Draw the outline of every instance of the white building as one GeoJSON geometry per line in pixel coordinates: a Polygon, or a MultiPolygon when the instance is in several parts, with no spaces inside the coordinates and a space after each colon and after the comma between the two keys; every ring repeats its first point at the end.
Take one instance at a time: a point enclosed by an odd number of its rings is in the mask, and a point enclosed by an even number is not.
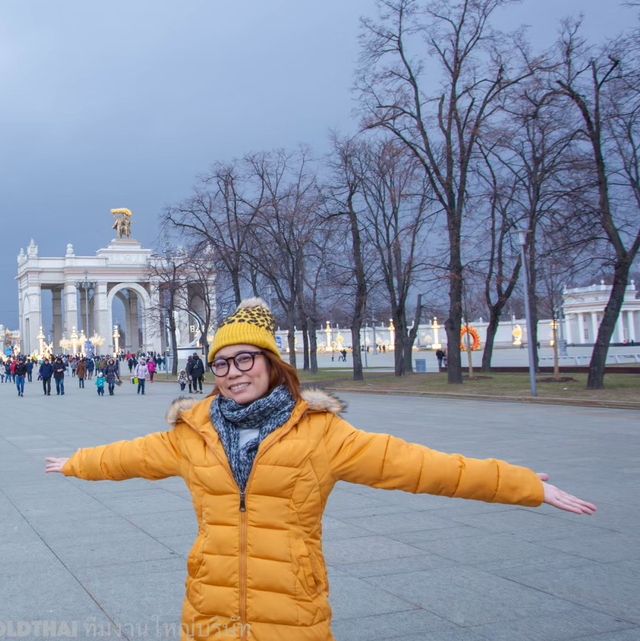
{"type": "MultiPolygon", "coordinates": [[[[72,243],[68,244],[63,257],[41,257],[34,239],[25,250],[20,248],[17,276],[19,303],[19,325],[23,353],[42,352],[45,342],[55,354],[61,351],[81,352],[90,340],[97,352],[108,353],[122,349],[126,351],[163,351],[169,343],[161,327],[160,300],[160,282],[156,270],[150,270],[151,251],[129,237],[131,228],[129,212],[127,219],[126,237],[118,231],[119,237],[112,240],[107,247],[98,250],[94,256],[76,256],[72,243]],[[43,310],[50,305],[52,324],[44,327],[43,310]],[[121,322],[115,324],[114,307],[118,307],[121,322]],[[43,295],[50,296],[50,301],[43,301],[43,295]]],[[[178,330],[178,346],[183,349],[192,349],[200,339],[199,329],[192,317],[189,285],[185,285],[185,309],[175,313],[178,330]]]]}
{"type": "Polygon", "coordinates": [[[95,256],[76,256],[73,245],[68,243],[64,257],[40,257],[36,243],[32,239],[26,251],[21,248],[18,258],[19,319],[23,353],[39,351],[43,340],[51,339],[55,353],[59,351],[61,341],[84,334],[85,340],[94,335],[101,337],[106,351],[112,352],[117,342],[119,348],[137,350],[141,349],[161,351],[160,331],[149,322],[147,311],[158,305],[157,292],[151,285],[148,266],[151,250],[145,249],[136,240],[118,239],[112,241],[108,247],[98,250],[95,256]],[[43,294],[48,290],[51,294],[52,316],[52,335],[45,336],[43,328],[43,294]],[[113,309],[116,298],[125,306],[126,329],[114,328],[113,309]],[[113,337],[122,331],[122,336],[113,337]]]}
{"type": "MultiPolygon", "coordinates": [[[[563,304],[565,340],[570,344],[591,344],[595,341],[604,310],[611,292],[611,286],[605,285],[603,281],[598,285],[592,285],[588,287],[566,289],[563,293],[563,304]]],[[[640,336],[640,301],[637,297],[635,282],[632,280],[626,289],[623,303],[611,343],[619,343],[636,342],[640,336]]]]}
{"type": "MultiPolygon", "coordinates": [[[[611,286],[602,284],[587,287],[567,289],[563,292],[563,310],[564,318],[558,332],[558,340],[577,345],[593,344],[611,291],[611,286]]],[[[626,290],[625,297],[611,343],[637,342],[640,335],[640,301],[637,297],[635,282],[631,281],[626,290]]],[[[526,319],[518,319],[513,315],[511,319],[503,319],[498,327],[494,343],[495,349],[517,346],[527,343],[526,319]]],[[[351,347],[351,329],[333,326],[328,322],[325,328],[317,330],[318,350],[327,352],[351,347]]],[[[447,340],[442,321],[435,319],[420,325],[415,344],[418,349],[437,349],[440,344],[445,345],[447,340]]],[[[386,323],[376,323],[375,328],[369,324],[361,330],[361,345],[374,345],[384,346],[386,350],[393,349],[394,339],[393,325],[390,321],[386,323]]],[[[553,335],[552,322],[549,318],[538,321],[538,340],[542,346],[552,345],[553,335]]],[[[481,318],[470,322],[470,326],[477,330],[483,347],[486,341],[487,322],[481,318]]],[[[287,350],[287,330],[277,330],[277,340],[283,351],[287,350]]],[[[296,331],[296,349],[302,350],[302,333],[296,331]]]]}

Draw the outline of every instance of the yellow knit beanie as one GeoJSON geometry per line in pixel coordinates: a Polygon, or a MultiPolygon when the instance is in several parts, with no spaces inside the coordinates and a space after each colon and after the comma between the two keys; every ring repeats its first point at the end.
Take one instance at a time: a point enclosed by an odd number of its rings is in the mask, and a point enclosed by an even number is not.
{"type": "Polygon", "coordinates": [[[268,350],[279,356],[280,352],[275,339],[275,330],[276,326],[274,317],[265,301],[260,298],[251,298],[241,301],[235,312],[221,323],[216,332],[208,356],[209,363],[213,362],[215,355],[223,348],[231,345],[240,344],[254,345],[263,349],[268,350]]]}

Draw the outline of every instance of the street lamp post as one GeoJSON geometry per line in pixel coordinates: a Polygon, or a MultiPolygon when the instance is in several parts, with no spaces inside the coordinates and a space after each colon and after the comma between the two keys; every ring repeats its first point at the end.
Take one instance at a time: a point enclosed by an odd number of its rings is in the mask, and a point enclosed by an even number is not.
{"type": "Polygon", "coordinates": [[[527,342],[529,365],[530,388],[532,397],[537,397],[537,388],[534,353],[534,347],[532,339],[533,336],[529,300],[529,279],[525,248],[528,230],[518,229],[517,234],[518,241],[520,245],[520,252],[521,260],[524,276],[524,286],[525,294],[524,298],[527,333],[527,342]]]}
{"type": "MultiPolygon", "coordinates": [[[[95,283],[88,280],[88,272],[85,271],[83,280],[76,282],[76,287],[84,292],[85,323],[84,332],[86,337],[88,337],[90,332],[89,325],[89,292],[91,288],[95,287],[95,283]]],[[[88,347],[85,343],[84,348],[87,352],[88,347]]]]}

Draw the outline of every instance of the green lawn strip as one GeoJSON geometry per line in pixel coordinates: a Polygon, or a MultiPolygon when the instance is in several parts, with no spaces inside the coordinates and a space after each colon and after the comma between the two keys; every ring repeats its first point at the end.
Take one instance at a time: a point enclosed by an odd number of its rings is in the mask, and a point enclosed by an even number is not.
{"type": "MultiPolygon", "coordinates": [[[[465,379],[463,385],[450,385],[447,381],[446,374],[413,374],[402,377],[396,377],[392,374],[377,372],[365,375],[365,381],[353,381],[349,374],[343,373],[330,377],[326,372],[316,375],[302,373],[301,378],[305,384],[317,384],[337,390],[344,390],[469,396],[504,398],[530,398],[530,385],[528,373],[501,373],[487,374],[477,371],[473,380],[465,379]]],[[[562,382],[550,381],[552,374],[539,374],[538,379],[538,395],[539,399],[575,401],[581,400],[620,403],[635,405],[640,409],[640,369],[638,374],[607,374],[605,378],[605,390],[586,390],[586,373],[563,375],[570,380],[562,382]]]]}

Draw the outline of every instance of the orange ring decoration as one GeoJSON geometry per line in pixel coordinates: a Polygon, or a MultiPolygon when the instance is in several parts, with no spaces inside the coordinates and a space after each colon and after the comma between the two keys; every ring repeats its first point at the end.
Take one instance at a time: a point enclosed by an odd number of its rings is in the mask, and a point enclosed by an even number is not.
{"type": "Polygon", "coordinates": [[[469,334],[472,339],[471,347],[471,351],[479,351],[481,348],[481,344],[480,337],[479,333],[475,327],[464,325],[461,330],[461,340],[460,347],[461,351],[467,351],[467,347],[466,342],[464,339],[467,333],[469,334]]]}

